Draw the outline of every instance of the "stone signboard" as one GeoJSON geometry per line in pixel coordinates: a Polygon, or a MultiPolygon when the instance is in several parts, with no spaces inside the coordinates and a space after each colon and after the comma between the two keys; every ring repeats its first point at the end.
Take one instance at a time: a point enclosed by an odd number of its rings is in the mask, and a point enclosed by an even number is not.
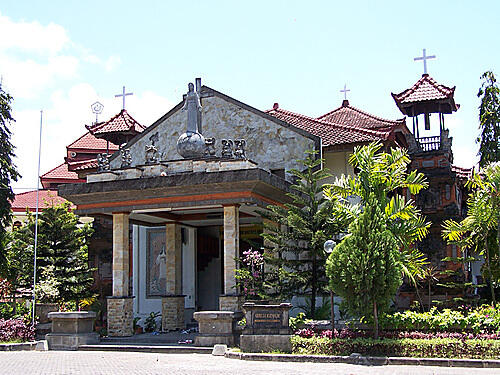
{"type": "Polygon", "coordinates": [[[261,305],[246,302],[242,307],[245,314],[246,325],[240,338],[240,345],[243,352],[257,352],[277,350],[285,352],[291,351],[289,319],[289,311],[292,306],[288,303],[284,303],[277,305],[261,305]]]}

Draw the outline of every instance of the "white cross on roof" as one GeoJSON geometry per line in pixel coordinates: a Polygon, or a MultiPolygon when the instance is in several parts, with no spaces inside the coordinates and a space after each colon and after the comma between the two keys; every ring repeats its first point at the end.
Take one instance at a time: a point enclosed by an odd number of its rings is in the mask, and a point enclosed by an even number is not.
{"type": "Polygon", "coordinates": [[[122,97],[123,102],[122,103],[122,109],[125,109],[125,97],[131,95],[133,95],[133,93],[126,93],[125,86],[123,86],[123,89],[122,94],[118,94],[114,96],[117,97],[122,97]]]}
{"type": "Polygon", "coordinates": [[[346,84],[344,84],[344,89],[339,91],[343,93],[344,93],[344,100],[347,100],[347,92],[349,92],[352,90],[348,89],[347,88],[346,84]]]}
{"type": "Polygon", "coordinates": [[[427,60],[431,59],[435,59],[436,57],[435,55],[427,56],[426,54],[426,50],[424,47],[423,51],[423,55],[420,57],[415,57],[414,60],[415,61],[423,60],[424,68],[424,74],[427,74],[427,60]]]}

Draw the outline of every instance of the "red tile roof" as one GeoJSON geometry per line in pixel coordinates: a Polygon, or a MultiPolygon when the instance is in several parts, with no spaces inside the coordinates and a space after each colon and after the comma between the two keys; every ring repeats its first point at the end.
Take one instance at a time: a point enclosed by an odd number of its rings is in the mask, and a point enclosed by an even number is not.
{"type": "Polygon", "coordinates": [[[391,94],[397,103],[411,103],[423,101],[447,99],[453,98],[455,89],[455,87],[451,88],[439,84],[431,77],[427,74],[424,74],[412,87],[398,94],[391,94]]]}
{"type": "MultiPolygon", "coordinates": [[[[24,212],[28,209],[35,212],[36,208],[37,190],[23,193],[17,194],[16,195],[13,202],[11,207],[13,212],[24,212]]],[[[57,191],[51,190],[39,190],[39,209],[40,209],[65,202],[67,201],[63,198],[58,196],[57,191]]]]}
{"type": "Polygon", "coordinates": [[[349,104],[348,100],[344,100],[341,107],[338,108],[319,117],[317,119],[338,124],[344,124],[352,127],[368,129],[383,130],[406,124],[405,123],[405,119],[391,120],[384,119],[370,114],[354,107],[349,104]]]}
{"type": "Polygon", "coordinates": [[[310,117],[281,109],[276,104],[272,110],[265,111],[269,114],[277,118],[290,124],[322,138],[322,143],[323,147],[343,144],[362,143],[378,140],[384,140],[388,139],[390,135],[390,131],[385,130],[379,130],[367,129],[359,127],[352,127],[347,125],[330,122],[310,117]]]}
{"type": "Polygon", "coordinates": [[[454,172],[455,173],[457,177],[467,179],[471,178],[472,174],[472,168],[464,168],[453,165],[451,167],[452,172],[454,172]]]}
{"type": "Polygon", "coordinates": [[[69,166],[70,171],[79,171],[84,170],[97,168],[98,164],[97,159],[90,159],[86,160],[73,162],[68,162],[69,166]]]}
{"type": "Polygon", "coordinates": [[[69,180],[75,180],[70,182],[77,182],[76,180],[79,180],[77,173],[68,170],[68,164],[64,163],[62,163],[62,164],[54,168],[41,176],[41,179],[46,179],[69,180]]]}
{"type": "MultiPolygon", "coordinates": [[[[67,147],[68,150],[73,149],[81,149],[94,150],[98,153],[100,153],[107,150],[107,141],[103,139],[99,139],[97,138],[89,132],[87,132],[67,147]]],[[[110,150],[118,150],[119,148],[118,146],[110,142],[109,147],[110,150]]]]}
{"type": "Polygon", "coordinates": [[[97,135],[108,133],[119,132],[125,132],[140,133],[145,130],[145,127],[139,123],[123,108],[117,115],[113,116],[110,120],[92,125],[93,126],[86,126],[87,128],[92,134],[97,135]]]}

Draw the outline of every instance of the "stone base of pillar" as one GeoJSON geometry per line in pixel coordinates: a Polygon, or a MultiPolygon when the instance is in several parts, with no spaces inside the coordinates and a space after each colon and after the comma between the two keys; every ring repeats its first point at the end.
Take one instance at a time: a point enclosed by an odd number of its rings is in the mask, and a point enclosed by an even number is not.
{"type": "Polygon", "coordinates": [[[165,332],[182,329],[186,328],[185,327],[185,318],[184,314],[185,308],[185,296],[167,296],[162,298],[162,331],[165,332]]]}
{"type": "Polygon", "coordinates": [[[222,311],[229,311],[238,312],[242,311],[243,300],[242,296],[236,295],[220,295],[219,298],[219,310],[222,311]]]}
{"type": "Polygon", "coordinates": [[[108,297],[107,302],[107,326],[108,336],[115,337],[133,336],[133,297],[108,297]]]}

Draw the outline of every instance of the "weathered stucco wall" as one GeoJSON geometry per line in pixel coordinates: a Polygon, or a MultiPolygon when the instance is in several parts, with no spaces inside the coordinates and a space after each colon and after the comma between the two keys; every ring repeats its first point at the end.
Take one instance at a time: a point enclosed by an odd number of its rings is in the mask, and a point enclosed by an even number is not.
{"type": "Polygon", "coordinates": [[[328,168],[333,177],[326,179],[324,183],[333,183],[336,177],[340,177],[342,175],[349,175],[354,176],[354,172],[353,168],[349,163],[349,158],[352,153],[353,152],[340,151],[336,152],[325,152],[323,155],[324,161],[325,159],[324,167],[328,168]]]}
{"type": "MultiPolygon", "coordinates": [[[[202,98],[202,129],[204,137],[216,137],[216,156],[221,156],[221,139],[245,139],[247,143],[246,150],[247,158],[257,163],[259,168],[266,169],[282,169],[289,170],[299,166],[296,160],[303,158],[305,150],[314,149],[314,140],[309,138],[246,109],[217,96],[202,98]]],[[[183,158],[178,154],[176,146],[178,137],[186,131],[187,121],[187,111],[178,110],[154,129],[148,132],[129,147],[133,166],[145,164],[145,147],[151,144],[150,137],[158,131],[159,140],[156,144],[159,152],[161,161],[177,160],[183,158]]],[[[111,161],[111,168],[116,169],[120,168],[121,161],[119,156],[111,161]]]]}

